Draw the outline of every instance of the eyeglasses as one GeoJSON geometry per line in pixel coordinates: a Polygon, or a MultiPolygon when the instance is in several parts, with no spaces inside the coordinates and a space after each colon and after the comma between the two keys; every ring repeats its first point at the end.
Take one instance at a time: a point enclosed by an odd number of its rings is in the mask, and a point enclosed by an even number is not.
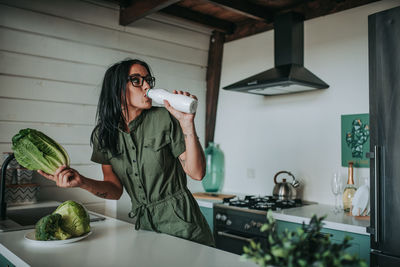
{"type": "Polygon", "coordinates": [[[128,76],[128,81],[130,81],[134,87],[139,87],[143,86],[144,81],[145,81],[149,84],[150,88],[153,88],[155,85],[155,77],[149,76],[131,75],[133,76],[128,76]]]}

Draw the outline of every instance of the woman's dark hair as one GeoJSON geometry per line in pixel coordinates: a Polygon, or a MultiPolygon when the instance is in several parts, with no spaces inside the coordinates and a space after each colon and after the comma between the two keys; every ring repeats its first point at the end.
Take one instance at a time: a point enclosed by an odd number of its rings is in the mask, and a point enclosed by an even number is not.
{"type": "Polygon", "coordinates": [[[150,75],[152,76],[151,70],[148,64],[141,60],[137,59],[126,59],[111,66],[105,73],[97,109],[96,118],[97,122],[90,139],[92,145],[95,137],[98,141],[98,144],[100,149],[110,150],[113,155],[116,151],[116,149],[118,142],[118,131],[120,124],[125,121],[124,115],[122,111],[122,105],[126,111],[127,109],[126,92],[126,87],[131,66],[137,64],[144,66],[150,75]]]}

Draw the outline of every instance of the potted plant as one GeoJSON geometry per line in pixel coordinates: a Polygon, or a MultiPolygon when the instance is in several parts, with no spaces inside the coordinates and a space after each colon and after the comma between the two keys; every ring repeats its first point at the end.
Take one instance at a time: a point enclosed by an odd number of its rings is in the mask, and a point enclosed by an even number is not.
{"type": "Polygon", "coordinates": [[[251,241],[249,245],[244,247],[244,252],[242,259],[253,261],[261,266],[291,266],[295,267],[300,266],[311,266],[320,267],[325,266],[329,267],[348,266],[367,266],[366,262],[357,256],[345,252],[346,248],[350,247],[349,241],[352,239],[347,235],[341,243],[332,243],[328,235],[321,233],[323,217],[318,218],[314,214],[307,226],[303,221],[303,226],[295,231],[290,231],[286,230],[280,234],[276,231],[276,223],[270,210],[267,215],[267,223],[261,227],[261,231],[266,233],[267,237],[267,241],[265,245],[251,241]]]}

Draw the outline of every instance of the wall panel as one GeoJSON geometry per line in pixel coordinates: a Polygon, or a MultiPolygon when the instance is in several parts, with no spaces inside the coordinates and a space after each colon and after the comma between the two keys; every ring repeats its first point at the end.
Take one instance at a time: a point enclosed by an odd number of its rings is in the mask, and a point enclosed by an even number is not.
{"type": "MultiPolygon", "coordinates": [[[[88,24],[73,20],[69,20],[66,18],[39,13],[26,9],[22,9],[6,5],[2,5],[0,9],[0,25],[6,26],[12,28],[59,38],[100,47],[117,49],[127,52],[134,52],[143,56],[150,56],[154,58],[166,59],[194,65],[206,66],[207,58],[207,51],[185,46],[179,46],[176,44],[133,34],[125,31],[121,31],[92,24],[88,24]]],[[[68,13],[68,10],[63,11],[68,13]]]]}
{"type": "MultiPolygon", "coordinates": [[[[71,165],[84,175],[98,180],[102,179],[101,166],[90,161],[92,150],[89,143],[90,135],[94,127],[97,104],[103,77],[105,70],[114,63],[129,57],[143,59],[149,63],[157,79],[157,87],[189,91],[197,95],[200,101],[196,118],[197,130],[201,140],[204,135],[206,75],[208,48],[210,31],[198,26],[194,26],[157,14],[125,27],[118,25],[118,6],[108,1],[62,1],[40,0],[35,1],[23,0],[0,0],[0,152],[11,151],[11,137],[23,128],[33,128],[42,131],[64,146],[71,158],[71,165]]],[[[60,201],[71,199],[90,204],[106,204],[111,215],[116,212],[116,201],[105,201],[81,189],[61,189],[56,187],[54,183],[35,174],[34,180],[41,185],[39,198],[60,201]]],[[[120,212],[124,214],[129,210],[129,200],[123,199],[120,212]]]]}

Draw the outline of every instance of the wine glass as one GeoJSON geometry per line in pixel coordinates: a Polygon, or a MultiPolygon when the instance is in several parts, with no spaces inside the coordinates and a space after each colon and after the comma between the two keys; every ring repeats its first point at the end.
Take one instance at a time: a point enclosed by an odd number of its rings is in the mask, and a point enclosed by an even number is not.
{"type": "Polygon", "coordinates": [[[334,172],[331,179],[331,190],[335,197],[335,206],[333,210],[334,213],[338,213],[340,212],[340,208],[338,204],[338,197],[342,192],[342,185],[341,176],[339,172],[334,172]]]}

